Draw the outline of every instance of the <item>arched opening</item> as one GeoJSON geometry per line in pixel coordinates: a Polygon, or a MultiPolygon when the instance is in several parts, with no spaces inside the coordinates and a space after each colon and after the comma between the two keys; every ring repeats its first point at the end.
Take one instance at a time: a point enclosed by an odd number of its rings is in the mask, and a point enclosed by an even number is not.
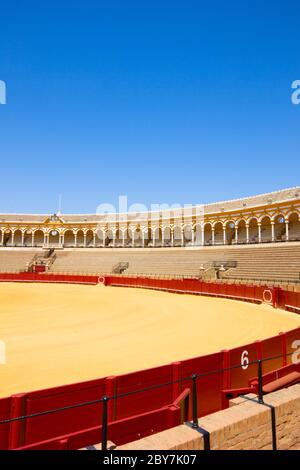
{"type": "Polygon", "coordinates": [[[75,245],[75,236],[72,230],[67,230],[64,234],[64,246],[67,247],[74,247],[75,245]]]}
{"type": "Polygon", "coordinates": [[[237,244],[245,244],[247,241],[247,235],[246,224],[245,220],[240,220],[237,227],[237,244]]]}
{"type": "Polygon", "coordinates": [[[114,233],[112,229],[108,229],[106,232],[105,242],[105,246],[109,247],[113,247],[114,239],[114,233]]]}
{"type": "Polygon", "coordinates": [[[182,231],[180,226],[175,226],[174,229],[173,234],[174,232],[174,246],[177,247],[181,247],[182,245],[182,231]]]}
{"type": "Polygon", "coordinates": [[[299,214],[297,213],[293,213],[291,214],[290,214],[288,219],[289,221],[289,240],[291,241],[295,241],[300,240],[300,225],[299,214]]]}
{"type": "Polygon", "coordinates": [[[204,240],[202,240],[202,229],[201,224],[196,224],[194,227],[194,246],[199,246],[203,244],[204,244],[204,240]]]}
{"type": "Polygon", "coordinates": [[[249,243],[257,243],[259,242],[258,223],[257,219],[255,218],[253,218],[248,222],[249,226],[249,243]]]}
{"type": "Polygon", "coordinates": [[[269,216],[266,216],[262,218],[261,223],[261,234],[262,242],[267,243],[265,242],[270,242],[272,241],[272,237],[271,220],[269,216]]]}
{"type": "Polygon", "coordinates": [[[224,242],[223,228],[223,224],[221,222],[217,222],[214,226],[214,244],[217,245],[222,245],[224,242]]]}
{"type": "Polygon", "coordinates": [[[79,230],[77,233],[77,237],[76,244],[77,247],[84,247],[84,234],[83,230],[79,230]]]}
{"type": "Polygon", "coordinates": [[[188,225],[184,226],[184,246],[190,246],[192,245],[193,237],[193,230],[191,225],[188,225]]]}
{"type": "Polygon", "coordinates": [[[86,247],[92,247],[94,243],[94,233],[90,228],[86,233],[86,247]]]}
{"type": "Polygon", "coordinates": [[[163,246],[170,247],[172,245],[171,232],[171,228],[168,226],[166,226],[163,231],[163,237],[164,243],[163,241],[163,246]]]}
{"type": "Polygon", "coordinates": [[[206,223],[204,226],[204,244],[207,245],[212,245],[212,225],[210,223],[206,223]]]}
{"type": "Polygon", "coordinates": [[[55,229],[54,229],[49,232],[49,247],[57,247],[59,244],[59,232],[55,229]]]}
{"type": "Polygon", "coordinates": [[[286,230],[285,217],[281,214],[277,216],[276,216],[274,220],[274,235],[275,241],[285,241],[286,239],[286,230]]]}
{"type": "Polygon", "coordinates": [[[12,242],[12,231],[10,230],[6,230],[4,231],[3,242],[3,246],[11,246],[12,242]]]}
{"type": "Polygon", "coordinates": [[[24,239],[23,243],[25,247],[31,247],[32,245],[32,231],[29,229],[25,231],[24,235],[24,239]]]}
{"type": "Polygon", "coordinates": [[[33,245],[36,247],[40,247],[44,246],[44,232],[41,230],[36,230],[34,233],[34,240],[33,245]]]}
{"type": "Polygon", "coordinates": [[[235,237],[235,223],[232,221],[228,221],[225,226],[226,242],[226,244],[230,245],[234,243],[235,237]]]}
{"type": "Polygon", "coordinates": [[[21,247],[22,245],[22,231],[18,229],[14,233],[14,239],[13,246],[17,247],[21,247]]]}
{"type": "Polygon", "coordinates": [[[102,229],[98,228],[96,232],[96,247],[103,247],[104,245],[105,237],[105,233],[102,229]]]}

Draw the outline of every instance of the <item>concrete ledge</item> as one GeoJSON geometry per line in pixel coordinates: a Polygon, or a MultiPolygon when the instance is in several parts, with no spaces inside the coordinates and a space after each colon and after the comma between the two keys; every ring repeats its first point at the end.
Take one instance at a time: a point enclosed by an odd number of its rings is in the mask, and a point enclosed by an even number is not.
{"type": "MultiPolygon", "coordinates": [[[[229,408],[198,419],[199,426],[209,433],[210,450],[271,450],[273,437],[272,430],[272,407],[274,411],[277,448],[281,450],[293,449],[300,450],[300,383],[288,388],[271,393],[264,397],[265,404],[259,404],[255,395],[249,395],[232,400],[229,408]]],[[[204,450],[204,435],[184,424],[176,427],[116,448],[122,450],[204,450]]]]}

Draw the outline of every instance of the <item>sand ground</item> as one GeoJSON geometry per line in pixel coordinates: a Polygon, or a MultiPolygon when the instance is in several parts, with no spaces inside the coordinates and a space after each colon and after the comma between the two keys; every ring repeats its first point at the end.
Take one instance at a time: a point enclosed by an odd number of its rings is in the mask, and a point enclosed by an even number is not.
{"type": "Polygon", "coordinates": [[[300,318],[295,314],[273,309],[266,305],[258,305],[229,300],[189,295],[181,295],[140,289],[74,285],[0,283],[0,339],[6,343],[6,364],[0,366],[0,396],[39,389],[111,375],[119,374],[160,365],[241,345],[258,339],[262,339],[300,326],[300,318]]]}

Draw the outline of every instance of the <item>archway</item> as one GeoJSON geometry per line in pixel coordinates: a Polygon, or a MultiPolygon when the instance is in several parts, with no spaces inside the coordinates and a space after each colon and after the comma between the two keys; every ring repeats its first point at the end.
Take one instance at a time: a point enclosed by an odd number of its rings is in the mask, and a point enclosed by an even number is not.
{"type": "Polygon", "coordinates": [[[279,215],[277,215],[274,220],[274,237],[275,241],[285,241],[286,239],[286,230],[285,217],[281,214],[279,215]]]}
{"type": "Polygon", "coordinates": [[[166,226],[163,230],[163,246],[165,246],[167,247],[172,245],[172,241],[171,228],[168,226],[166,226]]]}
{"type": "Polygon", "coordinates": [[[288,218],[289,222],[289,240],[291,241],[295,241],[300,240],[300,225],[299,214],[295,212],[295,213],[290,214],[288,218]]]}
{"type": "Polygon", "coordinates": [[[212,225],[210,223],[206,223],[204,226],[204,244],[207,245],[212,245],[212,225]]]}
{"type": "Polygon", "coordinates": [[[64,234],[64,246],[67,247],[74,247],[75,245],[75,235],[73,231],[71,230],[67,230],[64,234]]]}
{"type": "Polygon", "coordinates": [[[228,221],[225,226],[225,232],[226,244],[230,245],[234,242],[235,236],[235,223],[232,221],[228,221]]]}
{"type": "Polygon", "coordinates": [[[191,225],[185,225],[184,228],[184,246],[191,246],[193,241],[193,230],[191,225]]]}
{"type": "Polygon", "coordinates": [[[96,232],[96,247],[102,247],[104,246],[105,238],[105,233],[102,229],[98,228],[96,232]]]}
{"type": "Polygon", "coordinates": [[[264,216],[261,220],[261,234],[262,242],[270,242],[272,241],[272,237],[271,220],[269,216],[264,216]]]}
{"type": "Polygon", "coordinates": [[[36,247],[40,247],[44,246],[44,232],[41,230],[39,229],[34,232],[33,246],[34,245],[36,247]]]}
{"type": "Polygon", "coordinates": [[[217,222],[214,226],[214,245],[220,245],[224,244],[224,243],[223,224],[221,222],[217,222]]]}
{"type": "Polygon", "coordinates": [[[54,229],[49,232],[49,239],[48,237],[49,243],[49,247],[57,247],[59,244],[59,232],[55,229],[54,229]]]}
{"type": "Polygon", "coordinates": [[[249,226],[249,243],[258,243],[259,239],[258,226],[258,222],[256,218],[253,218],[248,222],[249,226]]]}
{"type": "Polygon", "coordinates": [[[22,231],[18,229],[14,232],[14,237],[13,246],[17,247],[21,247],[22,245],[22,231]]]}
{"type": "Polygon", "coordinates": [[[173,235],[174,239],[174,243],[173,243],[175,247],[181,247],[183,245],[182,240],[182,230],[180,226],[175,226],[174,228],[173,235]]]}
{"type": "Polygon", "coordinates": [[[246,224],[245,220],[241,220],[238,222],[237,229],[237,244],[245,244],[247,241],[247,235],[246,224]]]}

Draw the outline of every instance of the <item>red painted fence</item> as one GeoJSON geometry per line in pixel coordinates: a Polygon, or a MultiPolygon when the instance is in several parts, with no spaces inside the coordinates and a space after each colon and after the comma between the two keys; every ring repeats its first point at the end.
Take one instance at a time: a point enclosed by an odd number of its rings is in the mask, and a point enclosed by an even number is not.
{"type": "MultiPolygon", "coordinates": [[[[170,383],[197,374],[201,374],[197,381],[198,399],[198,408],[200,416],[222,409],[228,405],[225,390],[247,388],[249,380],[257,375],[257,366],[251,363],[256,360],[282,355],[283,357],[263,362],[264,374],[290,363],[300,361],[300,327],[294,330],[262,341],[249,344],[237,348],[133,373],[112,377],[108,377],[90,381],[17,395],[0,399],[0,449],[74,449],[101,442],[101,425],[102,403],[96,403],[85,406],[1,424],[3,420],[47,411],[85,402],[96,401],[105,395],[112,397],[159,385],[161,387],[110,400],[108,406],[108,439],[119,445],[179,424],[182,420],[181,407],[183,400],[187,410],[186,417],[191,417],[191,400],[189,400],[190,379],[182,382],[170,383]]],[[[174,280],[113,276],[108,277],[60,275],[22,273],[20,274],[0,274],[0,281],[43,282],[72,282],[88,284],[103,283],[107,285],[130,286],[225,297],[254,302],[268,301],[274,306],[300,312],[300,294],[267,287],[203,282],[195,279],[174,280]]]]}

